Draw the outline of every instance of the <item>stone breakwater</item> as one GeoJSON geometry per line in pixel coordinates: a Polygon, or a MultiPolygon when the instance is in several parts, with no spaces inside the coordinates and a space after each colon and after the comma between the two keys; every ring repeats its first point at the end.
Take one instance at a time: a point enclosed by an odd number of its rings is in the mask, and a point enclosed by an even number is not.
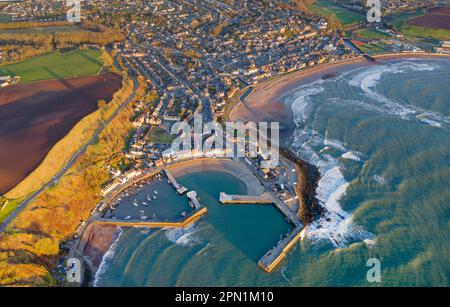
{"type": "Polygon", "coordinates": [[[296,189],[296,193],[299,198],[300,206],[298,214],[301,221],[306,225],[311,223],[322,215],[324,211],[324,209],[316,197],[316,192],[320,178],[320,173],[316,166],[310,164],[300,158],[291,150],[287,148],[280,148],[280,155],[294,163],[298,177],[298,181],[296,189]]]}

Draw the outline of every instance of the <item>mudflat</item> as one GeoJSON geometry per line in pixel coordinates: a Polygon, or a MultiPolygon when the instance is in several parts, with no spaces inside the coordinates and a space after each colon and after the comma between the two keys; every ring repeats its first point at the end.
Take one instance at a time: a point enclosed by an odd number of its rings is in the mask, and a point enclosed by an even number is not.
{"type": "Polygon", "coordinates": [[[36,82],[9,86],[0,90],[0,194],[6,193],[33,171],[42,161],[53,146],[60,140],[84,117],[98,109],[98,100],[110,101],[117,90],[121,89],[121,76],[113,73],[106,73],[98,76],[84,77],[36,82]]]}

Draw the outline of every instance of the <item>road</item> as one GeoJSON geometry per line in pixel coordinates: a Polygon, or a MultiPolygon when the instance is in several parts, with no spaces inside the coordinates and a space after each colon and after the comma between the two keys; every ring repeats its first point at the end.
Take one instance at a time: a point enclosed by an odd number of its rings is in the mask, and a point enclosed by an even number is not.
{"type": "Polygon", "coordinates": [[[31,195],[26,198],[22,203],[18,205],[15,209],[3,222],[0,226],[0,233],[4,231],[8,227],[12,221],[26,206],[32,202],[44,192],[48,188],[52,186],[57,183],[60,178],[65,175],[68,170],[72,167],[85,152],[89,146],[95,142],[99,135],[106,127],[117,115],[120,111],[124,109],[128,104],[131,101],[135,98],[136,94],[136,90],[139,86],[136,77],[129,76],[133,79],[134,88],[133,92],[110,116],[97,130],[87,143],[85,143],[58,172],[53,178],[38,190],[31,195]]]}

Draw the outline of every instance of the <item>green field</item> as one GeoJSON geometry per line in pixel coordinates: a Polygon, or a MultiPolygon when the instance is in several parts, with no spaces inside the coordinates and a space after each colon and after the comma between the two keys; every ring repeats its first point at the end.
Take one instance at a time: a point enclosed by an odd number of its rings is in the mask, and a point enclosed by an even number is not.
{"type": "Polygon", "coordinates": [[[20,201],[22,200],[9,200],[7,203],[6,200],[0,200],[0,223],[4,221],[10,213],[14,211],[18,204],[20,204],[20,201]]]}
{"type": "Polygon", "coordinates": [[[171,135],[164,130],[165,129],[157,128],[153,127],[149,132],[148,137],[148,141],[151,142],[159,144],[171,144],[176,137],[173,135],[171,135]]]}
{"type": "Polygon", "coordinates": [[[375,29],[362,29],[356,33],[357,37],[368,39],[383,39],[391,37],[389,35],[379,31],[375,29]]]}
{"type": "Polygon", "coordinates": [[[435,29],[423,27],[406,25],[408,20],[425,14],[427,12],[422,11],[411,13],[405,13],[389,16],[389,21],[394,27],[396,31],[402,34],[406,37],[413,38],[432,38],[440,40],[450,40],[450,31],[445,29],[435,29]]]}
{"type": "Polygon", "coordinates": [[[311,7],[312,10],[317,13],[326,17],[330,17],[335,18],[340,21],[342,25],[348,25],[357,22],[365,20],[365,16],[356,12],[351,11],[343,7],[337,5],[327,0],[317,0],[311,7]]]}
{"type": "Polygon", "coordinates": [[[43,80],[58,79],[82,76],[95,75],[99,73],[103,66],[103,62],[101,58],[101,52],[93,50],[77,50],[65,53],[53,53],[46,55],[36,57],[17,63],[4,66],[0,66],[0,75],[20,76],[20,82],[31,82],[43,80]]]}
{"type": "Polygon", "coordinates": [[[358,45],[358,48],[362,50],[365,53],[371,55],[384,53],[389,50],[386,48],[388,47],[386,44],[379,42],[372,44],[358,45]]]}
{"type": "Polygon", "coordinates": [[[416,26],[412,26],[404,24],[401,29],[401,33],[405,36],[411,37],[432,38],[440,40],[450,40],[450,30],[442,29],[435,29],[416,26]]]}

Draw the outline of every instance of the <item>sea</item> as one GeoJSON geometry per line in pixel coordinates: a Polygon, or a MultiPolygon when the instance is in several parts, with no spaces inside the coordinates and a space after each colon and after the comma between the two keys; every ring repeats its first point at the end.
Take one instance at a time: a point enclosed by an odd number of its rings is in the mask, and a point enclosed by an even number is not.
{"type": "Polygon", "coordinates": [[[318,167],[321,175],[316,194],[325,210],[324,216],[304,229],[301,240],[274,271],[265,274],[256,263],[291,228],[280,213],[272,206],[257,205],[225,206],[218,203],[219,192],[238,194],[245,193],[245,183],[229,174],[212,171],[191,173],[180,178],[182,184],[197,191],[201,202],[209,209],[204,217],[186,229],[123,229],[106,256],[95,278],[95,286],[376,286],[450,286],[450,59],[412,59],[394,60],[381,64],[347,70],[335,78],[298,86],[280,97],[293,113],[292,149],[303,159],[318,167]],[[368,278],[374,258],[379,265],[379,281],[368,278]]]}

